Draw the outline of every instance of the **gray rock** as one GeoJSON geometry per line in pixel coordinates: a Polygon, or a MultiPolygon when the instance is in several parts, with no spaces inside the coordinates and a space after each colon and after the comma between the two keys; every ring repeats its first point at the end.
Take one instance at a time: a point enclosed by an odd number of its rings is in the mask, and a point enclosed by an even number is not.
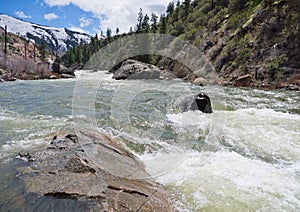
{"type": "Polygon", "coordinates": [[[50,75],[49,78],[50,79],[56,79],[58,78],[54,75],[50,75]]]}
{"type": "Polygon", "coordinates": [[[61,74],[60,77],[63,78],[74,78],[74,75],[68,74],[61,74]]]}
{"type": "Polygon", "coordinates": [[[286,86],[286,90],[291,90],[296,91],[300,90],[300,87],[297,85],[291,84],[287,84],[286,86]]]}
{"type": "MultiPolygon", "coordinates": [[[[51,146],[61,144],[67,148],[62,149],[54,148],[46,149],[29,153],[30,157],[36,159],[27,163],[18,170],[27,170],[20,174],[25,183],[26,192],[61,199],[71,199],[89,203],[93,200],[91,211],[175,211],[171,203],[175,201],[171,196],[161,185],[153,181],[146,172],[142,163],[121,144],[109,137],[101,133],[92,131],[78,132],[77,136],[73,134],[68,135],[63,138],[54,137],[51,146]]],[[[27,153],[20,153],[27,158],[27,153]]]]}
{"type": "Polygon", "coordinates": [[[179,78],[184,78],[189,75],[192,74],[192,70],[191,70],[181,63],[177,61],[176,61],[172,62],[172,63],[169,68],[169,72],[175,76],[179,78]]]}
{"type": "Polygon", "coordinates": [[[66,170],[71,171],[69,172],[80,173],[85,173],[87,172],[94,173],[97,171],[94,168],[89,165],[87,160],[84,160],[80,158],[80,157],[76,155],[76,156],[71,157],[70,159],[65,166],[66,170]]]}
{"type": "Polygon", "coordinates": [[[113,78],[117,80],[132,79],[142,79],[146,80],[151,79],[159,79],[160,77],[161,70],[157,67],[153,65],[148,64],[133,60],[128,60],[124,62],[123,62],[120,67],[115,70],[114,69],[114,74],[113,78]]]}
{"type": "Polygon", "coordinates": [[[160,77],[160,71],[156,70],[150,71],[143,71],[145,70],[141,71],[127,77],[129,78],[126,79],[147,79],[145,80],[150,79],[159,79],[160,77]]]}
{"type": "Polygon", "coordinates": [[[187,96],[181,100],[179,102],[180,107],[182,112],[185,112],[189,110],[199,110],[203,112],[204,113],[211,113],[213,112],[210,99],[207,95],[203,93],[199,93],[198,95],[191,95],[187,96]]]}
{"type": "Polygon", "coordinates": [[[205,86],[209,83],[208,82],[205,78],[201,77],[196,78],[195,81],[194,79],[192,83],[195,85],[201,86],[205,86]]]}

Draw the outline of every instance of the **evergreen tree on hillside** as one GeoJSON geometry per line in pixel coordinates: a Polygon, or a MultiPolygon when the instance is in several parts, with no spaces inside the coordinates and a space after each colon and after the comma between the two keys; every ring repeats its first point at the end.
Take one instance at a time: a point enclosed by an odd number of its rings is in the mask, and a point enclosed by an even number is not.
{"type": "Polygon", "coordinates": [[[229,4],[229,8],[231,12],[237,12],[245,8],[247,1],[248,0],[230,0],[229,4]]]}
{"type": "Polygon", "coordinates": [[[173,1],[169,3],[167,7],[167,10],[166,11],[168,16],[172,15],[173,11],[174,13],[174,8],[175,6],[173,1]]]}
{"type": "Polygon", "coordinates": [[[53,64],[52,63],[52,68],[55,73],[60,74],[61,74],[61,66],[60,68],[61,63],[61,59],[56,53],[56,58],[53,64]]]}
{"type": "Polygon", "coordinates": [[[165,14],[161,15],[160,20],[160,33],[165,34],[167,33],[167,21],[165,15],[163,15],[165,14]]]}
{"type": "Polygon", "coordinates": [[[152,13],[151,16],[151,23],[152,21],[151,27],[151,31],[155,33],[157,31],[158,27],[157,28],[158,20],[158,16],[154,13],[152,13]]]}
{"type": "Polygon", "coordinates": [[[109,43],[112,37],[112,32],[110,28],[107,28],[106,36],[107,38],[107,40],[109,43]]]}
{"type": "Polygon", "coordinates": [[[148,15],[146,14],[143,19],[142,26],[142,32],[145,33],[149,33],[150,31],[150,25],[149,21],[150,19],[148,15]]]}
{"type": "Polygon", "coordinates": [[[66,60],[65,58],[66,62],[66,66],[69,67],[73,65],[75,61],[75,57],[74,50],[76,48],[73,48],[66,53],[66,58],[65,56],[66,60]]]}
{"type": "Polygon", "coordinates": [[[47,53],[47,49],[46,42],[43,40],[41,44],[39,49],[40,51],[40,57],[41,61],[46,62],[47,53]]]}
{"type": "Polygon", "coordinates": [[[138,15],[137,22],[138,20],[137,27],[136,33],[137,31],[137,33],[141,33],[142,31],[142,27],[143,17],[142,8],[140,8],[138,15]]]}
{"type": "Polygon", "coordinates": [[[76,47],[76,61],[78,66],[81,66],[82,64],[83,55],[82,54],[82,50],[80,46],[76,47]]]}
{"type": "Polygon", "coordinates": [[[186,0],[183,2],[184,8],[184,16],[187,17],[190,11],[191,7],[191,0],[186,0]]]}

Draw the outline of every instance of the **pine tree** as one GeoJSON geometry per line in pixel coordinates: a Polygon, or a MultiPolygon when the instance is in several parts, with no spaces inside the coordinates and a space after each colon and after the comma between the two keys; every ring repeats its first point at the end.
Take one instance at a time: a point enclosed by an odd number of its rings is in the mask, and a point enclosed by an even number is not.
{"type": "Polygon", "coordinates": [[[90,43],[92,51],[92,52],[96,53],[94,52],[97,52],[98,48],[97,49],[98,45],[97,43],[98,39],[97,40],[98,37],[96,33],[96,36],[91,38],[91,42],[90,43]]]}
{"type": "Polygon", "coordinates": [[[112,36],[112,32],[110,28],[107,28],[106,37],[107,37],[107,41],[110,42],[112,36]]]}
{"type": "Polygon", "coordinates": [[[83,54],[82,56],[82,50],[80,46],[77,46],[76,51],[76,61],[78,66],[80,66],[82,63],[83,54]]]}
{"type": "Polygon", "coordinates": [[[167,11],[167,16],[173,15],[172,14],[174,11],[174,6],[175,6],[173,1],[172,1],[168,4],[167,8],[166,13],[167,11]]]}
{"type": "Polygon", "coordinates": [[[8,41],[7,34],[7,25],[5,25],[5,33],[4,37],[5,35],[4,41],[5,39],[4,43],[5,41],[4,47],[5,45],[4,49],[4,53],[6,58],[7,50],[7,45],[8,41]]]}
{"type": "Polygon", "coordinates": [[[191,1],[192,0],[186,0],[183,2],[184,6],[184,16],[187,17],[190,11],[191,1]]]}
{"type": "Polygon", "coordinates": [[[167,24],[165,15],[163,15],[165,14],[161,15],[160,22],[161,24],[160,29],[160,33],[165,34],[167,33],[167,24]]]}
{"type": "Polygon", "coordinates": [[[84,64],[88,62],[91,57],[91,52],[88,44],[84,44],[83,49],[83,60],[84,64]]]}
{"type": "Polygon", "coordinates": [[[56,58],[52,66],[53,71],[56,73],[61,74],[61,68],[60,67],[61,63],[61,59],[56,53],[56,58]]]}
{"type": "Polygon", "coordinates": [[[39,48],[40,52],[40,58],[42,62],[46,62],[47,53],[47,49],[46,42],[43,40],[40,46],[40,50],[39,48]]]}
{"type": "Polygon", "coordinates": [[[146,14],[143,19],[142,26],[142,32],[149,33],[150,31],[150,26],[149,21],[150,19],[148,15],[146,14]]]}
{"type": "Polygon", "coordinates": [[[152,13],[151,16],[151,23],[152,21],[151,27],[151,31],[155,33],[157,30],[157,26],[158,16],[154,13],[152,13]]]}
{"type": "Polygon", "coordinates": [[[129,34],[133,33],[133,30],[132,25],[129,29],[129,34]]]}
{"type": "Polygon", "coordinates": [[[142,31],[142,27],[143,17],[142,8],[140,8],[138,15],[138,20],[137,18],[138,23],[137,24],[137,28],[136,32],[139,33],[143,32],[142,31]]]}
{"type": "Polygon", "coordinates": [[[75,61],[75,59],[74,48],[75,50],[74,46],[72,49],[67,52],[66,58],[67,64],[65,64],[69,67],[73,65],[75,61]]]}

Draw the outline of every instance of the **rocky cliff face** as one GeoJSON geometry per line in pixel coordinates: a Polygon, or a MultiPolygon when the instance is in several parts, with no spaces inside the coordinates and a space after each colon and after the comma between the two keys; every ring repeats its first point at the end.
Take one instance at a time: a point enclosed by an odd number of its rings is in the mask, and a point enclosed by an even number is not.
{"type": "MultiPolygon", "coordinates": [[[[179,6],[175,11],[168,16],[169,28],[170,33],[189,41],[202,50],[213,65],[220,78],[220,83],[227,84],[241,84],[235,81],[241,77],[251,75],[250,85],[257,86],[262,86],[281,87],[290,84],[300,84],[300,11],[299,2],[295,0],[272,0],[268,1],[262,0],[240,1],[215,1],[213,5],[207,1],[198,0],[191,4],[190,8],[190,12],[185,18],[177,19],[183,7],[179,6]],[[181,30],[178,29],[180,23],[181,30]]],[[[171,63],[170,70],[176,73],[180,73],[179,77],[185,78],[192,73],[176,63],[171,63]]]]}
{"type": "MultiPolygon", "coordinates": [[[[265,7],[262,2],[253,8],[244,19],[244,23],[240,27],[233,30],[226,27],[219,27],[214,33],[217,34],[212,41],[213,45],[204,50],[207,56],[212,60],[216,70],[221,77],[229,81],[234,81],[239,77],[249,74],[253,77],[252,83],[259,85],[267,84],[272,86],[280,86],[281,82],[288,82],[294,77],[300,73],[300,56],[299,52],[300,36],[299,22],[292,22],[298,12],[299,14],[299,6],[294,7],[286,2],[282,1],[277,1],[279,2],[265,7]]],[[[221,24],[224,26],[228,25],[228,20],[224,19],[221,24]]]]}

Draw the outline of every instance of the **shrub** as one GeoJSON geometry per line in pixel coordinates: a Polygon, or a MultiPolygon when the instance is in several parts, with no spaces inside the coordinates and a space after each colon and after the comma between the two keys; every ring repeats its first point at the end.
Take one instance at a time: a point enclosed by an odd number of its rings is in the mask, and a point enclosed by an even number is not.
{"type": "Polygon", "coordinates": [[[271,79],[274,80],[277,75],[280,74],[280,67],[284,65],[288,60],[288,59],[284,53],[283,55],[281,55],[277,57],[278,56],[273,56],[270,60],[270,61],[267,65],[266,63],[266,68],[268,71],[271,79]]]}
{"type": "Polygon", "coordinates": [[[230,0],[229,4],[229,8],[230,12],[237,12],[245,8],[247,1],[248,0],[230,0]]]}

